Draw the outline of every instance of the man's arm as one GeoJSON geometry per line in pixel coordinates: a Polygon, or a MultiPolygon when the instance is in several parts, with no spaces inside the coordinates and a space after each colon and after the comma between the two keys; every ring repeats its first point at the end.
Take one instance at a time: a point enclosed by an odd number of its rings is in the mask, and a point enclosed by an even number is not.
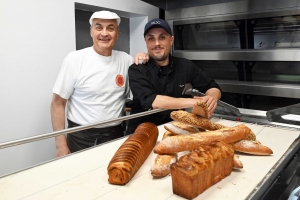
{"type": "MultiPolygon", "coordinates": [[[[53,131],[57,131],[65,129],[65,109],[67,101],[66,99],[62,98],[58,95],[57,94],[53,94],[53,96],[51,106],[51,115],[52,125],[53,131]]],[[[56,150],[56,155],[54,156],[58,157],[66,155],[70,153],[70,151],[67,145],[67,143],[65,135],[55,136],[56,150]]]]}
{"type": "Polygon", "coordinates": [[[161,95],[157,95],[152,104],[153,109],[159,109],[157,108],[166,109],[181,109],[193,107],[193,106],[197,101],[197,99],[189,98],[177,98],[161,95]]]}

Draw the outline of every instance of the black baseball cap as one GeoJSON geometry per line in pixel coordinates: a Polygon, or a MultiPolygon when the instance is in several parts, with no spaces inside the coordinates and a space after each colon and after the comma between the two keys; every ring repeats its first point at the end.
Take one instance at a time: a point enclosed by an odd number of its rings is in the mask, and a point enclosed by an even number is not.
{"type": "Polygon", "coordinates": [[[144,30],[144,38],[146,34],[150,29],[155,28],[161,28],[165,29],[172,37],[172,31],[169,25],[165,20],[156,18],[154,19],[153,19],[146,24],[144,30]]]}

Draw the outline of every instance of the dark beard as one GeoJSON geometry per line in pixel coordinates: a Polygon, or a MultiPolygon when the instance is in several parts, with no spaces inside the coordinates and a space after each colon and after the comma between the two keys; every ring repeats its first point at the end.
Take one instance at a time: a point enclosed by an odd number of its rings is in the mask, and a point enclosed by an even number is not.
{"type": "Polygon", "coordinates": [[[154,55],[152,58],[157,61],[163,61],[167,59],[168,57],[168,55],[164,54],[163,55],[159,57],[154,55]]]}

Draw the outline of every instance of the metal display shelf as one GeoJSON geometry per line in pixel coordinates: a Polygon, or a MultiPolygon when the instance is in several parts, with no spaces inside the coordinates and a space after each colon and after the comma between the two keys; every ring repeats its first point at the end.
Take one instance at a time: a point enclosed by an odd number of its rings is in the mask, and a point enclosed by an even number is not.
{"type": "Polygon", "coordinates": [[[267,50],[249,49],[246,50],[198,50],[200,51],[194,50],[174,50],[173,54],[178,57],[182,57],[191,60],[216,60],[233,61],[231,60],[238,61],[300,61],[300,49],[273,49],[267,50]]]}

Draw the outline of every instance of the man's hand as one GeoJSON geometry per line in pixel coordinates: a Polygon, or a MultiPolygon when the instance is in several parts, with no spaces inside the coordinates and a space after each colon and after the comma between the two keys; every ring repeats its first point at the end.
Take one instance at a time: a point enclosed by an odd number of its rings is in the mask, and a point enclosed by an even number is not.
{"type": "Polygon", "coordinates": [[[68,147],[66,146],[64,147],[62,147],[56,148],[56,152],[55,156],[56,158],[59,157],[64,156],[71,153],[68,147]]]}
{"type": "Polygon", "coordinates": [[[64,156],[70,153],[71,153],[69,149],[67,144],[65,135],[60,135],[55,137],[56,147],[56,152],[55,156],[56,158],[62,156],[64,156]]]}
{"type": "Polygon", "coordinates": [[[144,64],[149,61],[149,55],[146,53],[137,53],[135,57],[134,62],[137,66],[138,65],[140,60],[141,60],[143,64],[144,64]]]}
{"type": "Polygon", "coordinates": [[[200,99],[201,101],[206,103],[208,107],[208,117],[212,117],[211,116],[214,112],[214,111],[217,106],[217,100],[215,98],[208,95],[201,97],[195,96],[194,99],[200,99]]]}

